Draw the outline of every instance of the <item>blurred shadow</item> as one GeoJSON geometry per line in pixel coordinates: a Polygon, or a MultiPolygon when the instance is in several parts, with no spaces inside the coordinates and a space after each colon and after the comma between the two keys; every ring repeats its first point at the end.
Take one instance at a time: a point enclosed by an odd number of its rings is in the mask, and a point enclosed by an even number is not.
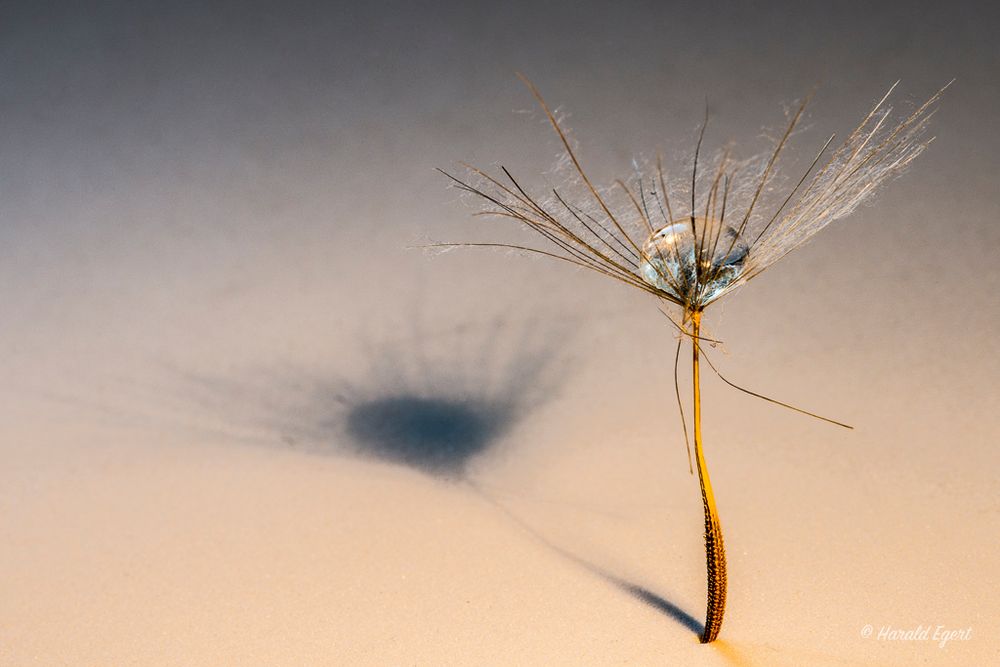
{"type": "Polygon", "coordinates": [[[403,395],[378,398],[355,406],[346,414],[346,428],[349,435],[370,455],[404,464],[433,475],[460,476],[468,460],[489,447],[501,433],[511,426],[512,414],[506,406],[472,400],[463,400],[403,395]]]}
{"type": "Polygon", "coordinates": [[[502,513],[538,544],[568,561],[611,584],[620,590],[670,618],[699,636],[704,630],[704,624],[693,616],[665,598],[639,585],[635,584],[613,574],[591,562],[555,544],[527,522],[473,482],[470,482],[470,488],[481,498],[502,513]]]}
{"type": "Polygon", "coordinates": [[[280,443],[310,454],[348,456],[409,468],[441,480],[455,481],[466,477],[470,466],[488,453],[496,451],[515,427],[557,395],[572,365],[569,333],[578,324],[565,317],[529,317],[515,320],[505,314],[477,321],[427,327],[419,313],[411,313],[402,327],[394,323],[368,328],[355,336],[355,351],[345,350],[336,362],[342,367],[324,370],[318,362],[307,367],[287,365],[239,373],[215,374],[165,365],[176,381],[171,392],[156,391],[156,406],[172,414],[160,420],[225,439],[270,446],[280,443]]]}
{"type": "Polygon", "coordinates": [[[339,392],[343,413],[324,423],[329,429],[341,428],[358,455],[406,466],[438,478],[456,480],[466,476],[469,465],[479,456],[497,447],[506,435],[528,415],[556,396],[570,366],[568,322],[531,317],[517,323],[502,315],[478,325],[464,324],[429,334],[419,317],[410,317],[411,328],[401,343],[383,342],[368,351],[370,373],[366,385],[339,392]]]}
{"type": "Polygon", "coordinates": [[[488,493],[470,472],[470,465],[498,446],[525,417],[556,395],[572,365],[569,351],[570,323],[564,318],[528,318],[517,323],[502,315],[478,324],[462,324],[429,332],[418,317],[408,318],[409,326],[405,333],[393,328],[391,341],[368,333],[358,337],[361,353],[354,358],[368,368],[361,382],[351,382],[333,373],[310,368],[287,368],[240,379],[173,369],[184,388],[179,400],[190,408],[192,401],[205,413],[223,421],[211,428],[215,434],[271,446],[281,442],[300,451],[326,455],[354,456],[416,470],[435,479],[465,485],[539,544],[697,634],[703,632],[703,623],[664,597],[616,575],[552,542],[488,493]]]}

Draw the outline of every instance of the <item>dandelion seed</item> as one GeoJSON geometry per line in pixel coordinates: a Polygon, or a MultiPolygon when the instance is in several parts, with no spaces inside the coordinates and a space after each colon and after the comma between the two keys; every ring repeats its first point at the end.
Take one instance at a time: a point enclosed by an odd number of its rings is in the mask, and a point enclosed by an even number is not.
{"type": "MultiPolygon", "coordinates": [[[[446,243],[435,247],[500,247],[553,258],[598,273],[648,293],[681,312],[677,320],[665,312],[683,339],[690,339],[692,346],[694,464],[697,468],[704,510],[708,590],[706,620],[700,639],[705,643],[715,640],[721,628],[726,600],[726,564],[721,525],[704,455],[701,424],[700,362],[703,358],[727,385],[759,398],[846,428],[851,427],[740,387],[722,376],[705,354],[702,342],[715,342],[701,334],[701,318],[706,307],[742,286],[809,240],[825,226],[850,214],[889,180],[903,171],[932,141],[923,137],[934,105],[948,85],[909,115],[892,122],[888,100],[897,84],[893,85],[841,144],[830,153],[835,138],[830,136],[793,187],[783,188],[776,167],[809,101],[799,104],[771,153],[739,162],[726,151],[707,161],[701,157],[707,119],[699,134],[688,179],[672,181],[659,158],[651,168],[636,164],[632,182],[616,181],[612,188],[598,190],[582,168],[574,144],[532,83],[522,76],[562,143],[564,151],[558,172],[570,172],[565,184],[540,194],[531,194],[505,167],[495,176],[471,166],[463,179],[444,172],[459,189],[476,197],[483,213],[519,222],[546,241],[546,249],[502,243],[446,243]]],[[[686,441],[688,432],[676,379],[677,361],[675,357],[675,380],[686,441]]]]}

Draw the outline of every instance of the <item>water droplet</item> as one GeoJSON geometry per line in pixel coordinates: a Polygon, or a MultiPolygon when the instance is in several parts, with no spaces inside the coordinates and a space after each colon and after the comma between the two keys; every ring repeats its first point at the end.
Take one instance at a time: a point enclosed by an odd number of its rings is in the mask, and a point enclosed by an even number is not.
{"type": "Polygon", "coordinates": [[[671,223],[652,233],[642,249],[641,275],[647,283],[688,303],[696,305],[705,305],[713,300],[742,274],[749,246],[733,227],[727,225],[720,231],[719,222],[696,218],[695,225],[705,246],[702,250],[700,272],[696,262],[696,243],[690,220],[671,223]]]}

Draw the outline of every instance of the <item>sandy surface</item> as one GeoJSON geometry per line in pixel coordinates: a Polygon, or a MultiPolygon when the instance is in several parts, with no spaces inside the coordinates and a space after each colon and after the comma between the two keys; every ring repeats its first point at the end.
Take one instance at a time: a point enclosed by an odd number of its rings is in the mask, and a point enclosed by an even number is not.
{"type": "MultiPolygon", "coordinates": [[[[681,64],[653,72],[675,90],[695,90],[690,101],[616,78],[639,51],[620,52],[597,36],[643,30],[640,14],[566,27],[539,48],[528,33],[504,33],[527,50],[478,69],[473,55],[508,43],[492,32],[431,30],[447,16],[311,16],[297,10],[205,43],[199,17],[99,17],[94,24],[27,22],[12,49],[41,73],[17,80],[6,106],[0,276],[0,665],[302,665],[998,665],[998,403],[996,136],[978,129],[996,106],[995,54],[968,50],[983,28],[956,10],[946,40],[914,27],[888,46],[878,30],[898,24],[880,13],[846,50],[836,21],[818,29],[805,65],[776,69],[786,55],[734,39],[728,51],[697,58],[660,41],[655,54],[681,64]],[[877,202],[776,267],[708,316],[709,331],[726,342],[717,363],[736,382],[855,425],[846,431],[776,408],[706,379],[706,446],[729,550],[729,606],[721,640],[708,648],[696,642],[705,594],[700,498],[688,470],[670,375],[675,338],[651,302],[601,279],[529,259],[471,252],[429,256],[406,245],[483,236],[431,166],[510,158],[527,174],[550,163],[556,149],[536,116],[510,113],[531,104],[509,72],[531,67],[553,103],[566,105],[602,181],[660,135],[687,142],[710,93],[723,137],[753,142],[760,124],[780,119],[780,106],[826,74],[809,138],[846,129],[886,84],[903,75],[917,99],[953,76],[962,77],[935,120],[938,142],[877,202]],[[445,408],[465,419],[436,453],[417,417],[445,408]],[[878,639],[880,629],[972,630],[951,643],[878,639]],[[412,421],[387,435],[367,414],[394,401],[412,421]],[[722,67],[741,48],[760,62],[758,82],[722,67]],[[152,27],[143,42],[131,42],[109,28],[134,20],[152,27]],[[51,28],[77,57],[45,51],[33,39],[51,28]],[[618,92],[636,90],[618,114],[601,90],[618,92]],[[390,451],[415,432],[423,435],[408,458],[390,451]],[[401,57],[421,35],[440,46],[401,57]],[[828,53],[840,56],[849,75],[824,68],[828,53]]],[[[766,35],[766,23],[749,22],[750,35],[766,35]]],[[[511,19],[490,15],[501,34],[511,19]]],[[[679,17],[702,29],[704,16],[679,17]]]]}

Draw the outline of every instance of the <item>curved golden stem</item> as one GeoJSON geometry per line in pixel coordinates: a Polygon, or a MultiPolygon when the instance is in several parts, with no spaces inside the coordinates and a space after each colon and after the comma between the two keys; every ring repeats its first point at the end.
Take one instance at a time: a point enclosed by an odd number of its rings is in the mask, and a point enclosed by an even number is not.
{"type": "Polygon", "coordinates": [[[701,409],[698,338],[700,326],[701,312],[697,311],[691,315],[693,340],[693,401],[694,447],[704,510],[707,571],[707,606],[705,626],[700,638],[701,643],[709,643],[716,639],[721,628],[725,609],[726,591],[726,563],[722,532],[715,501],[703,450],[701,427],[701,409]]]}

